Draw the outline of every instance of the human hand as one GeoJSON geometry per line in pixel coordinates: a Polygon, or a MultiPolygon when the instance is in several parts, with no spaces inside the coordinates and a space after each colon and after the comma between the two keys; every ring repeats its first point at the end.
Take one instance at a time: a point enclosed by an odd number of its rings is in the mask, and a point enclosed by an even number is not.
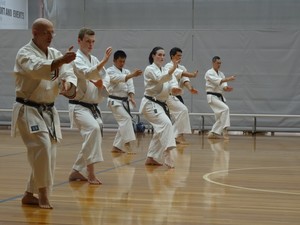
{"type": "Polygon", "coordinates": [[[192,73],[194,75],[191,77],[196,78],[198,74],[198,70],[192,73]]]}
{"type": "Polygon", "coordinates": [[[173,67],[175,70],[178,66],[181,60],[176,60],[178,61],[173,61],[173,67]]]}
{"type": "Polygon", "coordinates": [[[70,82],[65,81],[67,80],[62,79],[61,81],[60,88],[60,92],[59,94],[63,95],[68,98],[71,99],[73,99],[76,95],[76,86],[70,82]]]}
{"type": "Polygon", "coordinates": [[[76,54],[73,50],[72,52],[73,46],[70,46],[67,52],[62,56],[61,61],[64,65],[65,64],[72,62],[74,59],[75,61],[76,55],[76,54]]]}
{"type": "Polygon", "coordinates": [[[180,61],[181,60],[176,60],[178,61],[173,61],[173,67],[168,71],[168,75],[171,76],[172,76],[172,75],[178,66],[178,65],[180,61]]]}
{"type": "Polygon", "coordinates": [[[136,108],[136,103],[134,98],[129,98],[129,103],[130,101],[134,108],[135,106],[136,108]]]}
{"type": "Polygon", "coordinates": [[[109,59],[112,53],[112,47],[108,47],[105,52],[105,56],[104,56],[102,61],[106,63],[109,59]]]}
{"type": "Polygon", "coordinates": [[[140,76],[143,72],[143,71],[139,69],[135,69],[133,73],[133,76],[136,77],[140,76]]]}
{"type": "Polygon", "coordinates": [[[90,82],[92,82],[97,88],[101,89],[103,86],[103,80],[101,79],[99,80],[90,80],[90,82]]]}
{"type": "Polygon", "coordinates": [[[182,93],[182,89],[177,87],[173,87],[171,90],[171,94],[177,96],[177,95],[181,95],[182,93]]]}
{"type": "Polygon", "coordinates": [[[227,81],[232,81],[236,79],[236,76],[234,75],[227,77],[227,81]]]}
{"type": "Polygon", "coordinates": [[[60,90],[60,94],[66,96],[67,96],[68,92],[72,87],[72,83],[68,82],[64,79],[61,80],[60,90]]]}
{"type": "Polygon", "coordinates": [[[229,92],[233,90],[233,87],[227,86],[226,85],[223,89],[224,91],[229,92]]]}
{"type": "Polygon", "coordinates": [[[189,91],[192,93],[190,94],[198,94],[198,90],[192,87],[189,91]]]}

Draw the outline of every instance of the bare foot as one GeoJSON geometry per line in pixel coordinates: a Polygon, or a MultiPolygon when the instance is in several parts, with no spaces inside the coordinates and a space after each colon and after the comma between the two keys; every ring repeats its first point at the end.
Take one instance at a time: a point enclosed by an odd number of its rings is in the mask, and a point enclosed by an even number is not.
{"type": "Polygon", "coordinates": [[[47,188],[45,187],[43,188],[39,188],[39,207],[42,209],[53,209],[53,208],[49,201],[48,197],[47,188]]]}
{"type": "Polygon", "coordinates": [[[94,185],[101,185],[102,183],[97,177],[93,176],[89,177],[88,180],[89,184],[94,185]]]}
{"type": "Polygon", "coordinates": [[[145,165],[154,166],[162,166],[162,164],[156,161],[151,157],[147,157],[146,162],[145,160],[145,165]]]}
{"type": "Polygon", "coordinates": [[[22,201],[22,204],[29,205],[39,205],[39,201],[38,198],[33,195],[34,194],[26,191],[24,194],[24,195],[21,201],[22,201]]]}
{"type": "Polygon", "coordinates": [[[126,153],[124,151],[114,146],[113,147],[111,152],[114,153],[126,153]]]}
{"type": "Polygon", "coordinates": [[[94,164],[89,164],[88,166],[87,164],[88,180],[89,184],[94,185],[99,185],[103,183],[95,176],[94,169],[94,164]]]}
{"type": "Polygon", "coordinates": [[[85,177],[79,172],[75,170],[72,170],[71,174],[69,176],[69,181],[87,181],[89,180],[85,177]]]}

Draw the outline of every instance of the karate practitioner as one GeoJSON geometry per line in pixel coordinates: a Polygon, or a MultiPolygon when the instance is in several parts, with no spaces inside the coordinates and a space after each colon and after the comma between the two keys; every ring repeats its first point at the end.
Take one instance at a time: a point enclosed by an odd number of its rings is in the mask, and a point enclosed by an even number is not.
{"type": "Polygon", "coordinates": [[[174,159],[176,152],[174,149],[176,146],[172,123],[169,116],[168,108],[166,102],[170,94],[174,95],[178,95],[182,93],[182,89],[178,87],[177,83],[168,82],[172,80],[173,73],[177,67],[178,63],[175,61],[173,66],[169,71],[163,66],[165,55],[165,50],[161,47],[155,47],[151,52],[149,56],[149,61],[150,65],[145,68],[144,75],[144,79],[145,89],[144,96],[142,99],[140,107],[140,111],[148,122],[153,126],[154,133],[149,145],[146,162],[144,163],[147,165],[155,165],[159,166],[162,165],[159,161],[162,156],[164,157],[164,163],[167,167],[172,168],[174,167],[174,159]]]}
{"type": "Polygon", "coordinates": [[[53,186],[54,173],[56,158],[56,150],[57,142],[62,139],[59,117],[56,109],[54,106],[54,102],[59,92],[67,97],[71,98],[75,97],[77,80],[69,63],[74,60],[76,56],[75,52],[71,52],[72,46],[64,55],[54,48],[49,47],[54,36],[54,28],[52,22],[43,18],[39,18],[34,21],[32,25],[32,40],[18,51],[14,68],[16,91],[16,102],[13,107],[12,124],[12,136],[16,135],[17,128],[27,149],[27,158],[31,168],[31,174],[28,181],[26,190],[22,200],[22,204],[37,205],[44,209],[51,209],[53,208],[49,200],[49,196],[53,186]],[[38,193],[38,198],[33,195],[38,193]]]}
{"type": "Polygon", "coordinates": [[[73,64],[73,68],[78,80],[77,94],[74,100],[69,100],[69,110],[71,125],[72,127],[76,126],[84,140],[81,149],[73,166],[72,172],[69,176],[69,181],[87,181],[91,184],[99,185],[101,182],[96,176],[94,170],[94,164],[103,161],[102,150],[101,148],[102,140],[101,132],[103,124],[100,110],[98,107],[98,103],[100,103],[107,92],[106,87],[108,83],[106,81],[106,72],[104,66],[109,59],[112,51],[111,47],[107,48],[104,57],[100,62],[95,56],[91,55],[95,42],[95,32],[92,30],[87,28],[82,28],[79,32],[78,39],[79,48],[76,53],[76,59],[73,64]]]}
{"type": "Polygon", "coordinates": [[[111,110],[117,122],[119,127],[114,140],[112,152],[121,153],[127,152],[128,153],[132,153],[132,150],[129,143],[137,139],[136,138],[133,127],[132,116],[130,112],[131,108],[137,106],[134,98],[135,90],[133,80],[134,77],[138,77],[142,74],[142,70],[138,69],[135,70],[131,73],[128,69],[122,68],[124,67],[127,55],[123,50],[119,50],[114,53],[114,57],[113,62],[115,64],[107,69],[107,73],[110,78],[110,84],[108,90],[109,91],[108,106],[111,110]]]}
{"type": "MultiPolygon", "coordinates": [[[[189,116],[187,107],[185,106],[181,95],[175,96],[170,95],[167,101],[167,104],[169,108],[172,120],[174,121],[173,126],[177,144],[188,144],[184,137],[184,134],[191,134],[191,128],[189,116]]],[[[190,78],[194,78],[198,75],[198,71],[192,72],[188,72],[186,68],[182,65],[179,64],[173,74],[173,81],[178,83],[179,87],[183,88],[185,87],[193,94],[197,94],[198,90],[193,87],[190,82],[190,78]]],[[[181,63],[182,53],[182,49],[175,47],[170,50],[170,55],[171,61],[165,65],[165,68],[170,69],[173,67],[174,62],[181,63]]]]}
{"type": "Polygon", "coordinates": [[[221,60],[219,56],[212,57],[212,68],[207,71],[205,75],[207,99],[208,103],[215,114],[215,122],[211,130],[208,134],[208,139],[217,139],[222,137],[221,135],[223,134],[224,139],[229,139],[227,128],[230,126],[230,115],[229,108],[226,103],[225,97],[223,95],[223,91],[229,92],[233,90],[233,87],[228,86],[227,82],[235,80],[235,76],[231,76],[227,77],[219,70],[221,65],[221,60]]]}

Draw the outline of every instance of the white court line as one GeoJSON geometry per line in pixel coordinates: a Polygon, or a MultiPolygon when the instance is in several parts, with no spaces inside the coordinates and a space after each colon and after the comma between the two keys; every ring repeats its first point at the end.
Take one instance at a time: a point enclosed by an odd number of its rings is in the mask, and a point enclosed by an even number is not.
{"type": "Polygon", "coordinates": [[[296,195],[300,195],[300,192],[290,192],[280,191],[270,190],[264,189],[250,188],[239,186],[226,184],[214,181],[209,178],[212,175],[220,173],[227,173],[231,171],[237,171],[248,170],[267,169],[275,169],[294,168],[300,168],[298,167],[259,167],[255,168],[244,168],[240,169],[224,170],[216,171],[209,173],[205,174],[203,177],[204,180],[211,183],[222,186],[234,188],[245,190],[257,191],[261,192],[274,193],[283,194],[296,195]]]}

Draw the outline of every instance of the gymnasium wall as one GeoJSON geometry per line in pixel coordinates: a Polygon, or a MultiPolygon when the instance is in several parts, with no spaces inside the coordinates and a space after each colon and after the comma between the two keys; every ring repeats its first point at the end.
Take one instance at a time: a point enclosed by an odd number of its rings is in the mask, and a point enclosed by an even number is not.
{"type": "MultiPolygon", "coordinates": [[[[238,79],[230,84],[235,88],[233,92],[225,94],[232,113],[299,114],[299,81],[300,69],[298,65],[300,43],[299,30],[300,14],[300,1],[292,0],[171,0],[66,0],[47,1],[29,0],[29,25],[36,18],[42,16],[48,18],[54,22],[57,34],[53,41],[53,46],[64,52],[71,45],[77,46],[77,32],[82,26],[90,27],[96,31],[96,44],[93,54],[101,59],[107,46],[112,46],[114,50],[123,49],[128,54],[126,67],[132,70],[136,68],[144,69],[148,64],[148,56],[152,48],[156,46],[162,46],[166,51],[166,62],[169,61],[168,51],[175,46],[183,48],[183,58],[182,62],[190,71],[199,70],[198,78],[192,80],[193,84],[199,91],[199,95],[191,95],[186,91],[183,97],[190,112],[212,112],[207,103],[204,87],[204,74],[211,66],[211,58],[215,55],[219,55],[223,61],[221,69],[225,75],[236,75],[238,79]]],[[[28,42],[31,37],[31,30],[0,30],[0,109],[11,108],[14,101],[14,82],[12,71],[16,54],[19,48],[28,42]]],[[[284,127],[292,129],[300,126],[298,119],[261,119],[260,124],[267,127],[272,126],[284,127]]],[[[143,76],[134,80],[136,88],[136,97],[138,104],[143,95],[143,76]]],[[[232,118],[232,126],[251,126],[253,120],[249,118],[232,118]]],[[[67,109],[67,100],[60,96],[56,103],[57,109],[67,109]]],[[[0,112],[0,121],[10,121],[10,113],[0,112]]],[[[110,124],[115,123],[113,117],[106,117],[104,122],[110,124]]],[[[199,125],[199,118],[192,117],[192,126],[199,125]]],[[[68,115],[62,115],[62,122],[68,122],[68,115]]],[[[104,101],[101,105],[101,110],[108,110],[104,101]]],[[[213,122],[212,118],[207,121],[209,125],[213,122]]],[[[112,65],[111,59],[106,66],[112,65]]]]}

